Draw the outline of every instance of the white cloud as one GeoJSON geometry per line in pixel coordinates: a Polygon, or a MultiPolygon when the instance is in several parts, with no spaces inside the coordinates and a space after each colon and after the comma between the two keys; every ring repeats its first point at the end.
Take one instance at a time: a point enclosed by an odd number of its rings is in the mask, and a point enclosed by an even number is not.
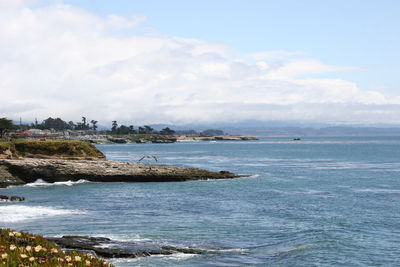
{"type": "MultiPolygon", "coordinates": [[[[240,55],[235,56],[228,45],[200,40],[150,34],[137,34],[136,28],[147,18],[140,16],[123,17],[116,15],[110,15],[104,18],[75,7],[55,3],[42,7],[32,8],[23,1],[19,1],[11,7],[0,9],[0,117],[31,119],[43,119],[49,116],[59,116],[68,120],[78,120],[83,115],[106,124],[115,119],[124,122],[136,124],[163,122],[179,123],[194,122],[237,121],[249,119],[282,120],[313,120],[329,122],[400,122],[396,115],[399,111],[400,97],[387,97],[382,92],[364,91],[351,82],[340,79],[312,78],[308,75],[354,70],[352,66],[331,66],[314,59],[293,59],[288,62],[269,61],[300,54],[295,52],[274,51],[253,57],[259,60],[255,63],[242,60],[240,55]]],[[[0,6],[5,7],[7,2],[0,0],[0,6]]]]}
{"type": "Polygon", "coordinates": [[[280,60],[291,57],[298,56],[304,56],[307,54],[303,52],[296,52],[281,50],[275,50],[273,51],[267,51],[256,53],[250,54],[249,56],[254,59],[259,60],[280,60]]]}

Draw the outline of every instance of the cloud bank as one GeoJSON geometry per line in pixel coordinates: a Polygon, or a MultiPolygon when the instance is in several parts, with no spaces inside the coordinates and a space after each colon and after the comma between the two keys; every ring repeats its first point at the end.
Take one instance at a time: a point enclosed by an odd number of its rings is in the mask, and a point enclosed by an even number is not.
{"type": "Polygon", "coordinates": [[[104,18],[79,8],[57,3],[32,8],[32,1],[0,1],[0,117],[21,118],[25,120],[42,119],[52,116],[78,121],[81,115],[105,124],[113,120],[137,125],[145,123],[178,123],[259,120],[293,120],[350,123],[399,123],[400,97],[389,97],[381,92],[367,91],[358,88],[356,84],[339,78],[315,78],[315,74],[334,73],[355,70],[350,66],[331,66],[317,60],[306,57],[303,53],[286,51],[263,51],[250,55],[235,55],[228,45],[206,41],[143,32],[142,24],[146,19],[144,15],[125,17],[112,14],[104,18]]]}

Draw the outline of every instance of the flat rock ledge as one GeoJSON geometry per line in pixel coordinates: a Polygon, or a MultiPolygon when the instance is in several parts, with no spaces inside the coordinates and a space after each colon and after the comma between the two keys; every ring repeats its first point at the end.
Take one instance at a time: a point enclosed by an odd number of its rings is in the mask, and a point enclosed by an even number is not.
{"type": "Polygon", "coordinates": [[[144,257],[154,255],[169,255],[177,253],[192,254],[203,254],[209,252],[205,250],[197,248],[185,247],[150,241],[131,242],[127,241],[117,241],[102,237],[76,236],[64,236],[62,237],[46,237],[47,240],[54,242],[64,249],[78,250],[79,251],[92,253],[92,254],[106,258],[131,258],[144,257]]]}
{"type": "Polygon", "coordinates": [[[24,159],[6,159],[0,160],[0,187],[5,187],[9,185],[17,185],[34,182],[39,179],[49,182],[77,181],[82,179],[94,182],[160,182],[183,181],[214,179],[223,179],[243,177],[227,171],[214,172],[195,168],[153,164],[144,164],[133,162],[121,162],[106,160],[81,160],[49,159],[26,158],[24,159]]]}

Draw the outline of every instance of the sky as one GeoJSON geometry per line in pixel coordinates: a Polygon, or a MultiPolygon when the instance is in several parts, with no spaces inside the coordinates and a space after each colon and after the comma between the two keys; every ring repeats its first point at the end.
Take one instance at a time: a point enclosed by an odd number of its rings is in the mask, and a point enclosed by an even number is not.
{"type": "Polygon", "coordinates": [[[185,124],[192,123],[238,122],[247,120],[320,122],[334,124],[400,124],[400,50],[400,16],[400,1],[336,0],[283,0],[279,1],[257,0],[209,0],[195,1],[173,0],[166,1],[104,0],[0,0],[0,116],[25,121],[42,120],[50,116],[77,121],[82,116],[107,124],[113,120],[134,125],[157,123],[185,124]]]}

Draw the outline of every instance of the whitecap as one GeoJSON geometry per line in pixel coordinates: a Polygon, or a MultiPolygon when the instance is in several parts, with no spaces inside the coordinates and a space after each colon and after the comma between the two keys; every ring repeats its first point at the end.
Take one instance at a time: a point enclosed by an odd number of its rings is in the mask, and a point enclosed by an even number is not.
{"type": "Polygon", "coordinates": [[[79,210],[71,210],[59,208],[46,207],[42,206],[37,206],[15,205],[0,205],[0,223],[13,223],[17,222],[34,220],[41,219],[45,219],[49,217],[58,216],[62,216],[78,214],[84,214],[84,212],[79,210]]]}
{"type": "MultiPolygon", "coordinates": [[[[102,237],[104,237],[114,240],[112,241],[129,242],[140,242],[151,241],[152,239],[141,237],[140,235],[136,234],[123,234],[119,235],[111,234],[101,234],[102,237]]],[[[96,234],[93,234],[93,236],[96,236],[96,234]]]]}
{"type": "Polygon", "coordinates": [[[70,186],[87,183],[89,183],[91,182],[83,179],[81,179],[77,181],[70,181],[72,180],[67,181],[50,183],[45,181],[41,179],[37,179],[35,182],[24,185],[26,187],[40,187],[53,186],[57,185],[70,186]]]}

